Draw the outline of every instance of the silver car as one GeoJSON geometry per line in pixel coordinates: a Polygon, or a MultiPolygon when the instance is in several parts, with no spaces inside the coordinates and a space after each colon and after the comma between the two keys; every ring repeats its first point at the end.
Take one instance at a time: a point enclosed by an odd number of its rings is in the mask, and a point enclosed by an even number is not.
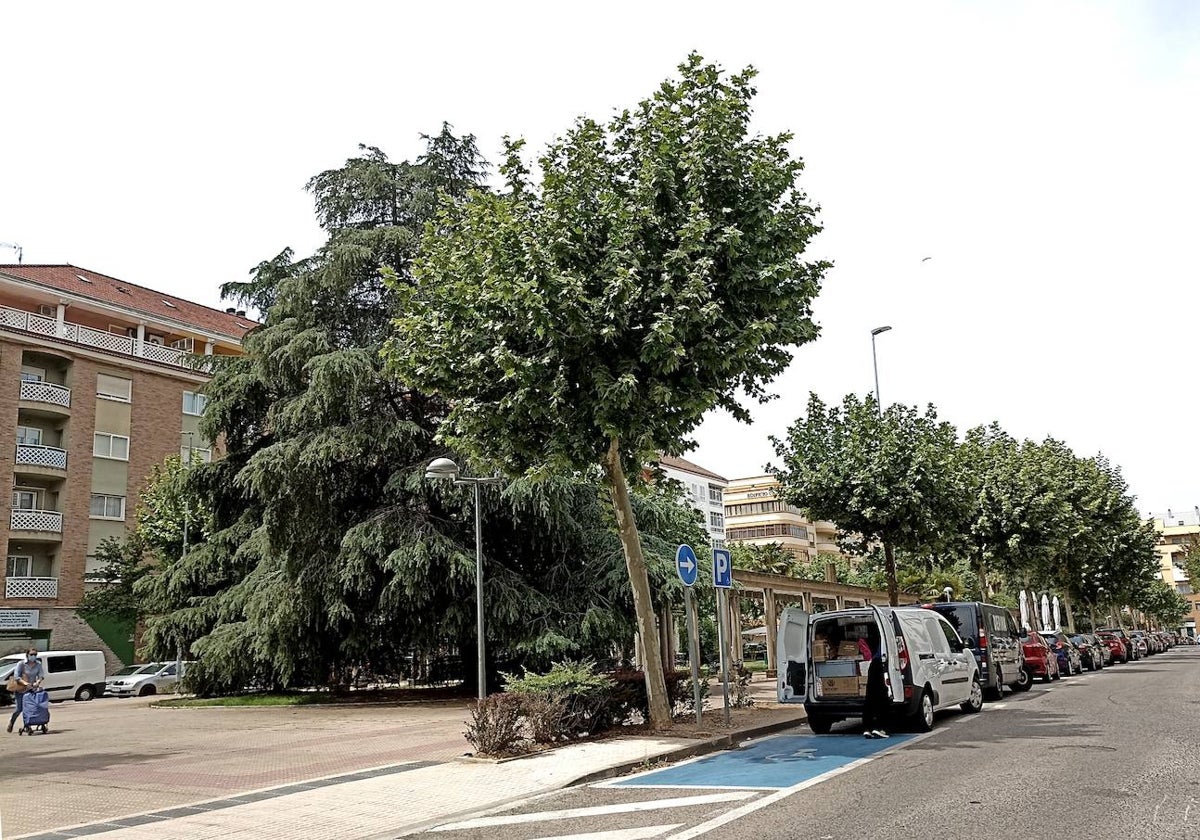
{"type": "MultiPolygon", "coordinates": [[[[148,696],[163,693],[170,693],[176,690],[179,680],[176,662],[161,662],[130,666],[123,669],[106,681],[106,694],[119,697],[148,696]]],[[[185,674],[187,663],[183,663],[185,674]]]]}

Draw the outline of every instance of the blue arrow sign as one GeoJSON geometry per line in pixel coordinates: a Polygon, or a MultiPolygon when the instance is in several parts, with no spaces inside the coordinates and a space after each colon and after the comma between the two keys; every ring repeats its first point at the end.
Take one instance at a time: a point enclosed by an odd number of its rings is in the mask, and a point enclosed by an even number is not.
{"type": "Polygon", "coordinates": [[[699,565],[695,551],[688,545],[682,544],[677,547],[676,562],[676,567],[678,575],[684,585],[689,587],[693,585],[697,578],[699,565]]]}
{"type": "Polygon", "coordinates": [[[731,552],[726,549],[713,549],[713,587],[727,589],[732,587],[732,569],[731,552]]]}

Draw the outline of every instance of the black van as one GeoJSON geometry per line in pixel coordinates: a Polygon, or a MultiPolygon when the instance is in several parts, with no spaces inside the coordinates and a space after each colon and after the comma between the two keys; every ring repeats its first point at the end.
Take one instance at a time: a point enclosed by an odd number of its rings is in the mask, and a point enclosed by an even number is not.
{"type": "Polygon", "coordinates": [[[979,602],[939,602],[922,605],[938,612],[950,622],[977,660],[986,699],[996,700],[1001,697],[1003,684],[1015,691],[1027,691],[1032,685],[1032,676],[1025,667],[1021,635],[1016,622],[1008,610],[1000,606],[979,602]]]}

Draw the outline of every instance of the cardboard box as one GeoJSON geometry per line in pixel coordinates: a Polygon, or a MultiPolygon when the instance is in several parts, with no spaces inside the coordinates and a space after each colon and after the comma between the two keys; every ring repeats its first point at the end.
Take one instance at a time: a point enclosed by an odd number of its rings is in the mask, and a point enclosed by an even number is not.
{"type": "Polygon", "coordinates": [[[834,659],[832,660],[814,662],[814,668],[816,676],[821,678],[828,677],[857,677],[856,661],[846,659],[834,659]]]}
{"type": "Polygon", "coordinates": [[[830,647],[827,641],[821,640],[814,640],[812,647],[812,657],[814,661],[823,661],[830,658],[830,647]]]}
{"type": "Polygon", "coordinates": [[[859,647],[857,642],[853,641],[844,641],[838,644],[837,650],[839,658],[848,658],[857,657],[859,653],[859,647]]]}
{"type": "Polygon", "coordinates": [[[858,660],[857,665],[857,674],[865,678],[868,673],[870,665],[870,660],[858,660]]]}
{"type": "Polygon", "coordinates": [[[865,697],[866,692],[867,688],[867,676],[858,676],[858,695],[861,697],[865,697]]]}
{"type": "Polygon", "coordinates": [[[821,679],[822,692],[824,697],[852,697],[858,695],[858,677],[827,677],[821,679]]]}

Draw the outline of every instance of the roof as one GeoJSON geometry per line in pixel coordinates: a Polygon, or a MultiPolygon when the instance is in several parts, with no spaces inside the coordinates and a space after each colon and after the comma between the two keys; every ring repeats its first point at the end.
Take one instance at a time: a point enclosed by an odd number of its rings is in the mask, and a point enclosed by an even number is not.
{"type": "Polygon", "coordinates": [[[661,455],[659,459],[660,465],[682,471],[724,482],[727,480],[723,477],[685,459],[673,456],[665,455],[661,455]]]}
{"type": "Polygon", "coordinates": [[[259,325],[255,321],[127,282],[93,271],[76,267],[69,264],[55,265],[0,265],[0,273],[57,291],[64,292],[192,327],[202,332],[212,332],[240,340],[245,333],[259,325]]]}

